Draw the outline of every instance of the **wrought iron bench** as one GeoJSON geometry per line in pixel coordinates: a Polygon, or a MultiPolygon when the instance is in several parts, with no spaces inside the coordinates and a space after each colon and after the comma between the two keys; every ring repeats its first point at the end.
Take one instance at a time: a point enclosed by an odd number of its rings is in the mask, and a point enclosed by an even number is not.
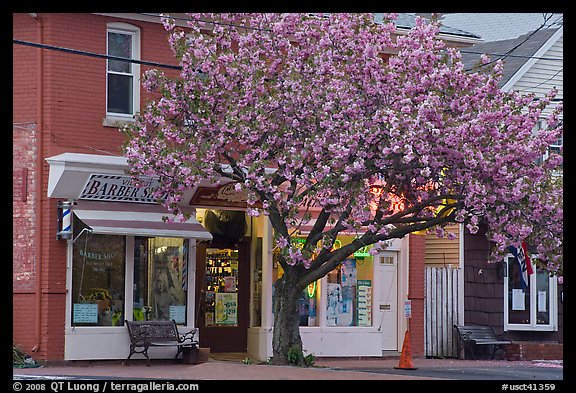
{"type": "MultiPolygon", "coordinates": [[[[148,352],[149,347],[162,347],[173,346],[177,347],[177,351],[175,361],[181,353],[183,358],[197,356],[198,341],[194,340],[196,328],[184,333],[179,333],[175,320],[169,321],[126,321],[131,343],[130,344],[130,353],[126,361],[126,366],[133,354],[138,353],[143,354],[147,360],[147,366],[150,366],[150,360],[148,352]]],[[[195,361],[186,361],[190,363],[195,361]]]]}
{"type": "Polygon", "coordinates": [[[512,343],[511,341],[503,339],[501,335],[497,335],[492,326],[476,325],[468,325],[462,326],[454,325],[454,328],[457,330],[459,338],[459,353],[463,355],[462,358],[465,358],[465,352],[466,348],[471,352],[473,359],[476,359],[476,351],[475,353],[476,346],[485,345],[492,345],[492,359],[494,359],[498,350],[503,351],[503,358],[506,353],[506,346],[512,343]]]}

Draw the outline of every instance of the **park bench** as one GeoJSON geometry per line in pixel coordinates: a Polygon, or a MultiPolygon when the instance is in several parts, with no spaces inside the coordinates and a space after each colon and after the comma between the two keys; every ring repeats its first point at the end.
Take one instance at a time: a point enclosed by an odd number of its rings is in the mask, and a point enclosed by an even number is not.
{"type": "Polygon", "coordinates": [[[181,353],[185,363],[193,363],[197,355],[198,341],[194,340],[196,328],[184,333],[179,333],[175,320],[169,321],[126,321],[128,331],[130,338],[130,353],[126,361],[126,366],[133,354],[138,353],[143,354],[147,360],[147,366],[150,366],[150,359],[148,353],[149,347],[164,347],[173,346],[177,347],[176,360],[181,353]]]}
{"type": "Polygon", "coordinates": [[[501,335],[496,334],[492,326],[476,325],[466,325],[462,326],[454,325],[454,328],[457,330],[459,338],[459,353],[462,354],[461,358],[465,358],[465,350],[467,349],[471,352],[473,359],[476,359],[476,346],[492,346],[492,359],[495,359],[497,350],[503,351],[503,358],[506,353],[506,346],[512,343],[511,341],[503,339],[501,335]]]}

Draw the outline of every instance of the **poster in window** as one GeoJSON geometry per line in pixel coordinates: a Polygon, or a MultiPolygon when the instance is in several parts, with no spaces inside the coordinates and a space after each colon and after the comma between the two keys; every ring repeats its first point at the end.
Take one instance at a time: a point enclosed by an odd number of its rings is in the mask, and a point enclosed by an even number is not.
{"type": "Polygon", "coordinates": [[[342,298],[341,291],[341,285],[337,283],[327,283],[327,308],[326,310],[327,326],[338,326],[338,309],[342,298]]]}
{"type": "Polygon", "coordinates": [[[73,316],[74,316],[73,321],[75,323],[98,323],[98,304],[94,303],[74,303],[73,316]]]}
{"type": "Polygon", "coordinates": [[[237,297],[237,293],[216,293],[215,319],[216,325],[236,325],[238,321],[237,315],[238,301],[237,297]]]}
{"type": "Polygon", "coordinates": [[[183,305],[170,305],[169,314],[171,320],[173,319],[178,324],[184,324],[185,322],[185,306],[183,305]]]}
{"type": "Polygon", "coordinates": [[[234,276],[226,276],[228,277],[224,277],[224,291],[228,293],[232,293],[236,292],[236,277],[234,276]]]}
{"type": "Polygon", "coordinates": [[[546,312],[547,310],[547,292],[545,291],[538,291],[537,300],[538,298],[538,302],[537,309],[538,307],[538,312],[546,312]]]}
{"type": "Polygon", "coordinates": [[[356,259],[348,259],[342,262],[341,273],[341,283],[343,288],[350,287],[355,287],[357,280],[356,259]]]}
{"type": "Polygon", "coordinates": [[[519,311],[524,311],[525,309],[525,295],[523,289],[513,289],[512,292],[512,310],[519,311]]]}
{"type": "Polygon", "coordinates": [[[358,326],[372,326],[371,319],[372,312],[371,308],[372,300],[372,293],[371,280],[357,280],[357,301],[358,305],[357,309],[358,317],[358,326]]]}
{"type": "Polygon", "coordinates": [[[341,275],[341,281],[342,297],[338,309],[338,315],[337,326],[354,326],[355,322],[354,313],[354,309],[356,302],[356,289],[357,279],[356,260],[352,259],[348,259],[342,262],[341,275]]]}

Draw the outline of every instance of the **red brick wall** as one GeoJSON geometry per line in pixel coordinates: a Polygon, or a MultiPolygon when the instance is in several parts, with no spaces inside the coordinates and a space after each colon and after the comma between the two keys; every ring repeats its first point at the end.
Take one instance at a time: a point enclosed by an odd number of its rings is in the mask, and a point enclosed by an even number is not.
{"type": "Polygon", "coordinates": [[[547,342],[515,342],[507,346],[507,354],[508,360],[563,360],[563,343],[547,342]]]}
{"type": "MultiPolygon", "coordinates": [[[[53,155],[71,151],[83,153],[120,155],[124,138],[117,128],[103,126],[106,108],[106,60],[55,51],[46,51],[46,66],[49,77],[46,81],[46,125],[52,143],[49,154],[53,155]]],[[[128,23],[141,29],[141,60],[177,65],[168,44],[166,33],[161,25],[137,21],[86,14],[52,14],[45,30],[47,44],[67,47],[100,54],[106,54],[106,33],[107,23],[114,22],[128,23]]],[[[141,103],[145,102],[149,97],[142,90],[141,103]]],[[[141,73],[150,68],[141,65],[141,73]]]]}
{"type": "MultiPolygon", "coordinates": [[[[13,122],[17,123],[35,121],[36,114],[35,110],[37,81],[36,80],[36,68],[38,53],[39,49],[21,45],[13,44],[13,122]]],[[[39,36],[37,21],[27,14],[13,14],[13,38],[19,40],[35,42],[39,36]]]]}
{"type": "Polygon", "coordinates": [[[408,299],[411,300],[412,316],[409,321],[409,326],[411,342],[411,348],[412,356],[421,357],[425,355],[424,336],[424,308],[425,280],[424,276],[425,270],[425,235],[409,234],[409,280],[408,299]]]}
{"type": "MultiPolygon", "coordinates": [[[[34,331],[36,321],[35,312],[36,260],[34,243],[36,220],[35,214],[36,178],[34,170],[36,155],[35,144],[37,132],[36,100],[37,96],[37,69],[38,49],[13,44],[13,197],[13,343],[29,353],[36,342],[34,331]]],[[[36,41],[39,36],[38,24],[29,14],[13,14],[13,26],[14,38],[27,41],[36,41]]]]}
{"type": "MultiPolygon", "coordinates": [[[[97,58],[13,44],[13,204],[14,216],[13,287],[13,341],[29,353],[38,342],[35,332],[38,321],[38,311],[35,306],[36,292],[36,250],[40,246],[41,258],[39,262],[41,271],[40,326],[39,351],[31,354],[35,359],[58,360],[64,357],[65,299],[66,293],[66,241],[56,240],[57,222],[56,200],[47,197],[49,165],[43,160],[43,171],[39,175],[35,170],[35,148],[38,136],[42,137],[41,158],[45,158],[66,152],[120,155],[124,138],[117,128],[103,126],[106,107],[106,60],[97,58]],[[36,179],[41,181],[41,244],[37,244],[35,237],[38,223],[34,215],[36,179]],[[39,98],[37,92],[40,80],[43,88],[42,124],[37,124],[39,98]],[[42,80],[38,78],[40,52],[42,55],[42,80]]],[[[106,30],[108,22],[122,22],[134,25],[141,29],[141,60],[176,65],[176,61],[168,45],[166,32],[160,24],[88,14],[62,13],[39,13],[39,22],[25,12],[13,15],[13,38],[20,40],[102,54],[106,54],[106,30]]],[[[141,91],[141,103],[151,98],[141,91]]],[[[175,74],[175,70],[163,69],[167,74],[175,74]]],[[[151,67],[140,66],[142,72],[151,67]]]]}

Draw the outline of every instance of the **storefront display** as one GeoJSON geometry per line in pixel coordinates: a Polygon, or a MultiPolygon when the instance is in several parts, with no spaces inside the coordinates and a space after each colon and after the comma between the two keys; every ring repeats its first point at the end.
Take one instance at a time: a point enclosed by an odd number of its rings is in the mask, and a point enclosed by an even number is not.
{"type": "Polygon", "coordinates": [[[372,284],[371,280],[358,280],[357,283],[357,322],[357,326],[372,326],[372,284]]]}
{"type": "Polygon", "coordinates": [[[145,320],[175,320],[179,324],[186,324],[187,269],[184,262],[187,258],[187,240],[179,238],[157,238],[135,237],[134,288],[134,303],[135,317],[141,310],[145,310],[145,320]]]}
{"type": "Polygon", "coordinates": [[[363,256],[356,258],[351,258],[347,259],[339,266],[327,275],[326,306],[326,326],[372,326],[372,297],[371,286],[373,274],[373,267],[372,258],[363,256]]]}
{"type": "MultiPolygon", "coordinates": [[[[124,277],[125,239],[119,236],[94,234],[84,231],[74,244],[73,251],[72,296],[72,326],[119,326],[124,324],[124,290],[125,286],[124,277]]],[[[78,234],[85,227],[80,220],[74,219],[74,225],[78,234]]]]}
{"type": "Polygon", "coordinates": [[[226,249],[218,249],[208,248],[206,254],[206,270],[204,280],[205,290],[204,313],[205,326],[237,326],[238,322],[238,250],[226,249]]]}

